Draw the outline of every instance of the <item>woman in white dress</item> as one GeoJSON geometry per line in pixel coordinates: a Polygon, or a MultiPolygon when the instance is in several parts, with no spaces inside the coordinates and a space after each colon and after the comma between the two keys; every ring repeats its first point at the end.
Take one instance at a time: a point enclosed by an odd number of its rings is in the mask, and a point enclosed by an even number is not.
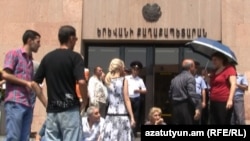
{"type": "Polygon", "coordinates": [[[109,72],[107,74],[105,78],[105,83],[107,87],[108,93],[108,101],[109,105],[108,108],[107,113],[101,134],[99,140],[102,141],[133,141],[134,139],[132,129],[135,125],[135,122],[131,106],[131,103],[128,94],[128,83],[124,76],[125,75],[124,70],[125,66],[123,61],[117,58],[111,60],[109,68],[109,72]]]}

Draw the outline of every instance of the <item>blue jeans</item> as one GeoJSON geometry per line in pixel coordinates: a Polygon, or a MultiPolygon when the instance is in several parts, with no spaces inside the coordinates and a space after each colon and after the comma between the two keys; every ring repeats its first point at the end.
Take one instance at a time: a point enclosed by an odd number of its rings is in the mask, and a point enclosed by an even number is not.
{"type": "Polygon", "coordinates": [[[46,121],[45,121],[42,126],[42,127],[39,132],[39,135],[42,137],[46,136],[45,135],[46,125],[46,121]]]}
{"type": "Polygon", "coordinates": [[[6,141],[28,141],[30,137],[31,125],[33,113],[32,111],[33,111],[32,107],[27,107],[21,104],[16,103],[12,102],[6,102],[4,106],[5,106],[6,122],[6,141]]]}
{"type": "Polygon", "coordinates": [[[40,140],[41,141],[46,141],[45,136],[42,136],[40,140]]]}
{"type": "Polygon", "coordinates": [[[63,112],[53,113],[48,113],[47,116],[46,122],[45,137],[46,141],[80,141],[82,137],[82,132],[83,132],[82,128],[82,124],[81,120],[79,107],[74,107],[76,108],[73,108],[63,112]]]}
{"type": "Polygon", "coordinates": [[[33,109],[34,109],[36,101],[36,95],[33,91],[32,93],[31,96],[31,102],[33,109]]]}

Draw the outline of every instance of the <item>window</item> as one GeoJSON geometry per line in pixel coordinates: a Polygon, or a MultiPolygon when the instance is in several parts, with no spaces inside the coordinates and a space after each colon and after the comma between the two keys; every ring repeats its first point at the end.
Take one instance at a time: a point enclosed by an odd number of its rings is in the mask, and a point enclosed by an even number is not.
{"type": "Polygon", "coordinates": [[[179,64],[179,48],[156,48],[155,51],[155,64],[158,65],[162,64],[166,65],[175,64],[179,64]]]}
{"type": "Polygon", "coordinates": [[[129,47],[125,48],[125,66],[129,68],[130,66],[130,64],[131,62],[137,60],[135,61],[140,61],[142,64],[144,68],[146,65],[146,48],[141,48],[131,47],[127,48],[129,47]]]}
{"type": "Polygon", "coordinates": [[[91,74],[93,71],[94,67],[99,66],[100,66],[104,69],[103,70],[105,73],[108,72],[108,69],[110,61],[114,58],[119,58],[120,54],[120,49],[117,47],[96,47],[90,46],[88,50],[88,69],[89,67],[91,74]]]}

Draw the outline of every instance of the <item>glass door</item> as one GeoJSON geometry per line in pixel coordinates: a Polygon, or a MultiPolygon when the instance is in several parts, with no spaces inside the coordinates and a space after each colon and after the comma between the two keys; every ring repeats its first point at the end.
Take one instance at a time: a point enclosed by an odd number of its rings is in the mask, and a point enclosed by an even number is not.
{"type": "Polygon", "coordinates": [[[171,123],[171,109],[172,109],[168,94],[171,82],[171,81],[179,72],[179,49],[180,48],[177,47],[173,48],[156,48],[155,51],[155,64],[153,72],[154,72],[154,105],[161,108],[163,113],[162,114],[162,118],[163,116],[165,122],[170,123],[171,123]]]}

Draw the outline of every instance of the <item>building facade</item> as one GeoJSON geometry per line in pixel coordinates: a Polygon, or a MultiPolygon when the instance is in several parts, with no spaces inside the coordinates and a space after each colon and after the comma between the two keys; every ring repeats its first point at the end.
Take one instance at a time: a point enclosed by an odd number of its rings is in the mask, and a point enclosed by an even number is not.
{"type": "MultiPolygon", "coordinates": [[[[169,113],[170,107],[167,94],[169,85],[171,80],[180,70],[180,63],[183,58],[193,58],[201,63],[201,67],[211,66],[210,60],[194,52],[185,44],[198,37],[207,37],[221,42],[229,46],[236,54],[239,64],[236,69],[250,78],[250,70],[248,54],[250,42],[250,16],[250,1],[246,0],[218,0],[214,1],[208,0],[188,0],[184,1],[180,0],[111,0],[107,1],[89,0],[60,0],[56,1],[46,0],[41,1],[37,0],[24,0],[21,2],[17,0],[8,1],[6,0],[0,0],[0,6],[2,19],[0,23],[1,34],[0,35],[0,44],[2,52],[0,65],[3,66],[4,55],[8,50],[22,45],[21,36],[26,29],[33,29],[38,31],[41,35],[41,47],[38,53],[33,55],[36,61],[40,61],[45,54],[59,46],[57,36],[58,30],[61,25],[69,24],[74,26],[77,30],[78,41],[75,50],[83,55],[85,59],[86,66],[91,70],[97,65],[102,66],[106,72],[111,58],[118,57],[124,60],[127,67],[129,67],[130,62],[134,60],[140,60],[144,66],[141,77],[142,76],[148,89],[148,93],[145,98],[145,106],[146,112],[153,105],[160,106],[164,111],[163,116],[167,118],[172,116],[169,113]]],[[[37,131],[45,119],[46,113],[39,100],[36,105],[32,127],[32,131],[37,131]]],[[[250,104],[246,101],[246,119],[250,121],[250,104]]],[[[246,92],[245,101],[250,99],[249,92],[246,92]]],[[[46,94],[46,83],[43,88],[46,94]]]]}

